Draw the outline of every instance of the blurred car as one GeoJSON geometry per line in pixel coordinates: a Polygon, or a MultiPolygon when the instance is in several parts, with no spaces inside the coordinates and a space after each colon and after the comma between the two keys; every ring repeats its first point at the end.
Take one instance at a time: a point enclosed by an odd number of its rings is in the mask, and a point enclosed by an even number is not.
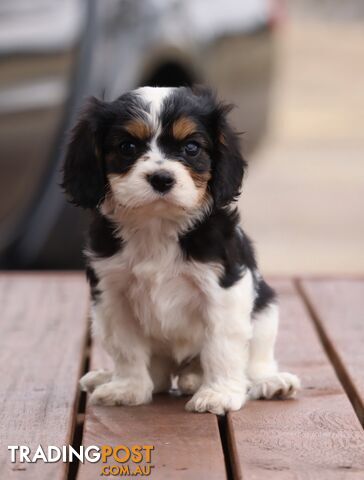
{"type": "Polygon", "coordinates": [[[82,264],[81,247],[88,214],[68,205],[59,186],[63,152],[67,133],[84,98],[91,94],[110,100],[129,90],[141,85],[174,86],[205,82],[216,88],[220,96],[240,106],[234,111],[236,128],[246,132],[245,143],[248,150],[255,146],[264,133],[269,105],[269,92],[273,76],[274,56],[273,28],[278,3],[267,0],[129,0],[88,1],[84,0],[2,0],[0,8],[0,268],[79,268],[82,264]]]}

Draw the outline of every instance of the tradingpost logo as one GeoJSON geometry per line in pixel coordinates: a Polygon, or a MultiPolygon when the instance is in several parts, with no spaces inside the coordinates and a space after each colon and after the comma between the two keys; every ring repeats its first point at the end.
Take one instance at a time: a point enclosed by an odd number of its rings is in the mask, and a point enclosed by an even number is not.
{"type": "Polygon", "coordinates": [[[58,462],[69,463],[74,461],[94,463],[101,462],[100,471],[100,475],[106,477],[115,476],[149,476],[154,468],[152,464],[152,453],[154,449],[154,445],[135,445],[131,446],[121,445],[114,446],[108,445],[97,446],[93,445],[88,447],[80,446],[78,450],[67,444],[61,447],[53,446],[49,446],[44,448],[40,444],[33,452],[29,446],[21,445],[12,445],[7,447],[10,452],[10,461],[13,463],[35,463],[40,461],[46,463],[56,463],[58,462]]]}

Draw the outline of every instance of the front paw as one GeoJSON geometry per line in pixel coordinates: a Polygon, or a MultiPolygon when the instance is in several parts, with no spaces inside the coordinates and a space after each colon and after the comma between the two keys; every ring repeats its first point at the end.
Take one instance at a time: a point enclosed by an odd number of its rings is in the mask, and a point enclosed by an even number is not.
{"type": "Polygon", "coordinates": [[[231,389],[228,387],[210,387],[202,386],[193,396],[189,402],[188,401],[185,407],[187,411],[193,411],[201,413],[206,412],[210,412],[218,415],[222,415],[229,411],[235,411],[240,409],[244,404],[246,400],[246,395],[245,391],[238,391],[231,389]]]}
{"type": "Polygon", "coordinates": [[[253,381],[249,393],[249,399],[269,399],[278,398],[282,399],[293,398],[296,394],[300,387],[300,381],[297,376],[287,372],[277,372],[277,373],[253,381]]]}
{"type": "Polygon", "coordinates": [[[135,381],[123,380],[114,380],[97,387],[92,394],[90,398],[90,403],[95,405],[112,406],[118,405],[133,406],[145,404],[150,402],[152,398],[152,385],[150,384],[143,386],[139,383],[135,381]]]}

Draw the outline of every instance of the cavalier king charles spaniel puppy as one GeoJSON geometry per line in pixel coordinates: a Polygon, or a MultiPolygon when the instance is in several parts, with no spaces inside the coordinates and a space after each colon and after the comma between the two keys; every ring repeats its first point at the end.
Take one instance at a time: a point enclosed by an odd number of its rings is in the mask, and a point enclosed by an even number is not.
{"type": "Polygon", "coordinates": [[[240,409],[248,398],[292,397],[300,385],[298,378],[289,373],[279,371],[273,354],[278,325],[278,311],[275,294],[259,273],[251,241],[240,226],[236,203],[246,165],[240,152],[238,138],[226,120],[230,107],[218,101],[208,88],[160,88],[144,87],[122,95],[115,101],[107,102],[92,98],[88,101],[72,133],[65,160],[63,187],[73,203],[91,211],[93,216],[86,248],[87,274],[91,288],[93,332],[113,359],[114,371],[91,371],[81,379],[81,387],[91,393],[90,403],[105,405],[141,405],[151,401],[153,393],[169,391],[174,377],[181,394],[192,395],[186,405],[186,410],[219,414],[240,409]]]}

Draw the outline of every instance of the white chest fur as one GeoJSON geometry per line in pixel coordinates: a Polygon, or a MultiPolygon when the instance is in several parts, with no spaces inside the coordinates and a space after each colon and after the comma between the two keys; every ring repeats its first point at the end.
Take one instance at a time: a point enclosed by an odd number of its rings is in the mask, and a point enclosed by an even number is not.
{"type": "Polygon", "coordinates": [[[140,252],[135,252],[135,245],[131,244],[124,252],[125,259],[129,259],[129,265],[126,274],[129,281],[125,287],[134,313],[146,334],[155,338],[165,338],[169,340],[183,337],[186,330],[190,329],[192,323],[201,322],[201,306],[204,302],[203,295],[199,286],[199,280],[193,268],[184,261],[179,247],[176,241],[168,240],[152,246],[148,255],[143,258],[140,252]]]}
{"type": "MultiPolygon", "coordinates": [[[[93,259],[91,263],[100,281],[101,303],[99,309],[114,310],[120,299],[128,303],[131,314],[145,336],[150,339],[155,348],[166,348],[171,351],[174,357],[179,360],[188,356],[197,354],[200,350],[205,328],[204,318],[208,303],[216,294],[216,290],[220,288],[218,282],[219,267],[213,264],[204,264],[186,261],[179,246],[177,235],[172,232],[157,236],[156,229],[143,231],[135,232],[126,240],[120,252],[106,259],[93,259]]],[[[114,311],[114,316],[119,314],[114,311]]]]}

